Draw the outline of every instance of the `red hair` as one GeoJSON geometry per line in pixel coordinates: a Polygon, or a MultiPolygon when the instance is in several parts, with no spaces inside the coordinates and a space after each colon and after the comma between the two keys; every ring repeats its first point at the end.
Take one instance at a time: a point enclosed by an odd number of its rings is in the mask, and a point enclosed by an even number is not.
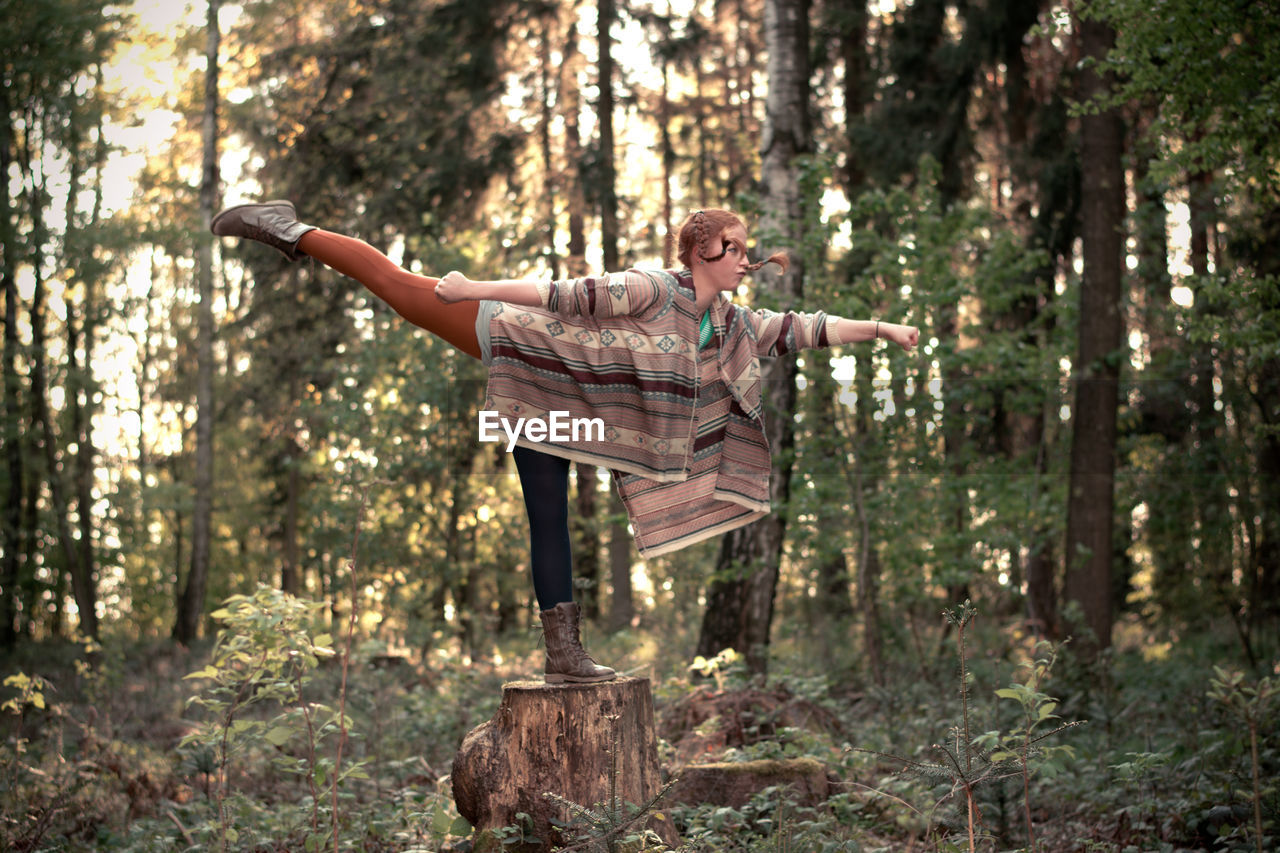
{"type": "MultiPolygon", "coordinates": [[[[723,236],[726,231],[736,226],[746,228],[741,218],[731,211],[719,208],[696,210],[688,216],[678,232],[677,249],[677,259],[688,268],[692,267],[695,254],[699,260],[713,262],[722,258],[731,244],[729,240],[723,236]],[[716,254],[703,254],[703,252],[714,252],[715,248],[710,245],[717,236],[721,238],[720,251],[716,254]]],[[[763,261],[748,265],[749,270],[754,271],[771,262],[776,264],[785,272],[790,264],[786,252],[777,252],[763,261]]],[[[745,255],[747,246],[742,245],[738,248],[745,255]]]]}

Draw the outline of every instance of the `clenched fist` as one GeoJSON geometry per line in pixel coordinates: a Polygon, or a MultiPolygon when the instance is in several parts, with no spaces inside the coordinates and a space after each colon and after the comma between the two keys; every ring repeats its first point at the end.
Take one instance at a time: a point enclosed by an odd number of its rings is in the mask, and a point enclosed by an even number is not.
{"type": "Polygon", "coordinates": [[[462,273],[457,271],[451,271],[440,279],[435,287],[435,294],[443,303],[453,303],[473,298],[473,282],[462,273]]]}

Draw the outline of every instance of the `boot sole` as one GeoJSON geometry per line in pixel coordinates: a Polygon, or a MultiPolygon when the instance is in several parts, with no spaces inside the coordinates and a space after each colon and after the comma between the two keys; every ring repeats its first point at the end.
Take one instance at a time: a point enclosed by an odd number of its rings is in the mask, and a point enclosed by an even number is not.
{"type": "Polygon", "coordinates": [[[548,684],[577,683],[600,683],[615,680],[618,675],[615,673],[608,676],[590,677],[581,677],[552,674],[544,676],[544,682],[548,684]]]}
{"type": "Polygon", "coordinates": [[[282,199],[264,202],[240,204],[223,210],[214,217],[210,224],[210,229],[216,236],[233,236],[225,234],[220,234],[218,230],[219,223],[225,218],[239,211],[249,208],[257,207],[276,206],[287,206],[296,218],[297,214],[296,207],[291,201],[282,199]]]}

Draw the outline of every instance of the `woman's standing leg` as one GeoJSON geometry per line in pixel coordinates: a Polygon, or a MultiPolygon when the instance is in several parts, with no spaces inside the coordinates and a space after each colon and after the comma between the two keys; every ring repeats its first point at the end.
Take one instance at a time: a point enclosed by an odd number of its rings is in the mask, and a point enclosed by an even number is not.
{"type": "Polygon", "coordinates": [[[615,677],[615,670],[597,664],[583,648],[580,636],[581,613],[577,604],[573,602],[571,545],[568,528],[568,460],[518,445],[513,452],[520,479],[530,525],[531,569],[546,645],[545,678],[548,683],[608,681],[615,677]]]}
{"type": "Polygon", "coordinates": [[[522,487],[530,528],[530,562],[535,594],[540,610],[550,610],[559,604],[573,601],[571,541],[568,526],[568,460],[518,445],[512,452],[522,487]]]}

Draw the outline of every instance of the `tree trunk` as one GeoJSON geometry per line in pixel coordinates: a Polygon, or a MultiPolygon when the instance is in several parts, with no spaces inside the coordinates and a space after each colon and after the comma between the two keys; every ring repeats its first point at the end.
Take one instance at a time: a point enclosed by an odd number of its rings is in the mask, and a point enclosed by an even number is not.
{"type": "Polygon", "coordinates": [[[625,507],[615,488],[611,490],[609,515],[611,519],[608,553],[612,591],[609,624],[609,629],[614,632],[622,630],[630,625],[635,615],[631,574],[633,539],[629,531],[625,507]]]}
{"type": "MultiPolygon", "coordinates": [[[[856,609],[862,618],[864,651],[873,680],[879,685],[884,685],[883,642],[878,603],[881,562],[872,534],[865,498],[879,492],[879,476],[868,470],[868,455],[876,454],[871,466],[880,467],[879,454],[872,449],[868,407],[860,403],[855,419],[859,446],[855,447],[851,487],[858,523],[858,559],[856,567],[856,609]]],[[[847,198],[852,205],[866,189],[866,174],[858,148],[858,134],[864,122],[873,83],[868,45],[868,19],[867,0],[843,0],[827,8],[839,37],[840,56],[844,67],[843,91],[846,108],[845,127],[846,152],[842,177],[847,198]]],[[[857,376],[859,402],[873,399],[869,371],[860,369],[857,376]]]]}
{"type": "Polygon", "coordinates": [[[544,222],[542,226],[544,232],[548,267],[553,280],[560,278],[560,263],[556,246],[556,171],[553,160],[551,140],[551,126],[553,121],[552,82],[553,77],[551,57],[554,15],[549,8],[540,18],[539,71],[540,102],[539,143],[543,164],[543,184],[544,222]]]}
{"type": "Polygon", "coordinates": [[[455,578],[453,593],[459,639],[465,654],[474,655],[479,651],[479,630],[474,619],[480,610],[479,597],[480,575],[472,561],[467,559],[466,546],[467,515],[472,504],[470,489],[477,454],[483,452],[478,444],[476,451],[453,456],[449,467],[450,499],[446,523],[444,565],[452,567],[462,567],[462,575],[455,578]]]}
{"type": "Polygon", "coordinates": [[[611,29],[617,15],[615,0],[598,0],[598,70],[599,100],[597,110],[597,120],[599,125],[601,168],[600,188],[601,208],[601,233],[604,271],[618,271],[618,233],[613,121],[614,103],[611,29]]]}
{"type": "MultiPolygon", "coordinates": [[[[569,840],[556,826],[574,817],[565,805],[546,796],[550,794],[588,809],[613,811],[625,819],[624,803],[643,807],[657,796],[661,786],[652,700],[648,679],[624,678],[591,685],[552,685],[529,681],[512,682],[503,686],[502,702],[493,718],[466,734],[453,762],[452,782],[457,811],[477,829],[475,851],[542,851],[569,840]],[[531,817],[533,834],[541,842],[506,846],[487,832],[519,823],[518,813],[531,817]]],[[[647,825],[657,831],[671,847],[678,842],[669,822],[650,818],[623,831],[623,835],[647,825]]]]}
{"type": "MultiPolygon", "coordinates": [[[[1234,586],[1232,558],[1232,523],[1226,497],[1231,486],[1222,460],[1228,455],[1222,446],[1226,434],[1225,417],[1216,407],[1215,379],[1222,378],[1217,366],[1217,354],[1213,339],[1182,344],[1191,355],[1191,383],[1188,394],[1194,414],[1191,423],[1191,445],[1194,449],[1196,484],[1195,554],[1204,576],[1225,594],[1225,604],[1235,617],[1240,611],[1240,600],[1229,591],[1234,586]]],[[[1198,170],[1188,176],[1190,227],[1189,258],[1195,277],[1196,290],[1193,311],[1203,323],[1222,315],[1222,304],[1209,293],[1211,235],[1215,230],[1216,209],[1212,173],[1198,170]]]]}
{"type": "MultiPolygon", "coordinates": [[[[670,61],[665,52],[660,52],[661,85],[659,107],[659,128],[662,159],[662,210],[663,258],[665,268],[675,264],[674,257],[676,236],[673,232],[674,211],[671,191],[676,162],[676,156],[671,134],[670,61]]],[[[664,42],[671,42],[670,12],[670,0],[667,1],[667,18],[660,18],[664,42]]]]}
{"type": "Polygon", "coordinates": [[[709,196],[710,174],[709,162],[711,158],[709,151],[708,140],[710,132],[708,128],[706,86],[701,57],[695,57],[694,64],[695,95],[694,102],[696,109],[694,122],[698,130],[698,142],[697,165],[695,171],[695,180],[698,208],[706,208],[710,206],[709,196]]]}
{"type": "MultiPolygon", "coordinates": [[[[597,119],[600,129],[601,173],[600,186],[601,208],[601,234],[604,271],[616,271],[619,267],[617,205],[613,121],[614,106],[613,71],[611,28],[617,17],[616,0],[598,0],[599,100],[597,107],[597,119]]],[[[609,550],[611,579],[617,584],[625,576],[623,598],[617,603],[622,607],[630,598],[630,542],[625,557],[619,546],[616,523],[612,527],[611,543],[609,550]]],[[[615,513],[620,504],[615,492],[610,511],[615,513]]],[[[611,621],[621,616],[611,612],[611,621]]]]}
{"type": "Polygon", "coordinates": [[[213,487],[213,423],[215,416],[213,386],[214,353],[212,237],[207,230],[214,214],[219,190],[218,145],[218,57],[220,34],[218,19],[219,0],[209,0],[207,14],[206,66],[203,123],[203,165],[200,195],[201,223],[205,226],[198,240],[197,270],[199,293],[197,344],[197,407],[191,563],[185,586],[181,592],[173,635],[178,642],[187,644],[199,636],[204,608],[210,561],[213,487]]]}
{"type": "Polygon", "coordinates": [[[81,633],[87,637],[97,638],[96,586],[94,579],[80,562],[80,553],[71,527],[69,501],[63,476],[64,463],[68,456],[59,446],[48,401],[48,383],[46,367],[47,348],[45,312],[45,280],[42,255],[45,238],[42,208],[39,199],[44,191],[43,187],[35,187],[32,194],[32,239],[36,249],[33,265],[35,282],[33,292],[31,315],[32,335],[31,378],[34,422],[38,425],[47,469],[47,477],[60,546],[72,584],[72,592],[76,602],[81,633]]]}
{"type": "Polygon", "coordinates": [[[281,568],[280,589],[285,593],[296,596],[300,593],[302,586],[301,569],[299,555],[301,484],[300,474],[304,452],[293,429],[289,429],[283,438],[284,516],[281,527],[281,568]]]}
{"type": "MultiPolygon", "coordinates": [[[[843,480],[833,490],[831,500],[819,500],[815,509],[815,527],[821,540],[814,545],[817,578],[818,610],[830,623],[837,623],[852,617],[854,610],[851,595],[851,577],[845,551],[847,541],[844,536],[847,518],[847,502],[837,498],[843,490],[843,480]]],[[[844,440],[837,426],[836,409],[839,388],[831,373],[830,364],[823,359],[809,375],[805,388],[806,423],[811,424],[811,445],[815,458],[807,467],[829,478],[844,467],[845,448],[837,449],[836,443],[844,440]]]]}
{"type": "MultiPolygon", "coordinates": [[[[1082,195],[1083,276],[1081,285],[1078,353],[1074,369],[1076,379],[1067,527],[1065,597],[1081,605],[1085,622],[1093,636],[1083,646],[1087,655],[1109,647],[1111,642],[1111,577],[1115,455],[1117,432],[1118,383],[1123,335],[1122,284],[1125,200],[1122,121],[1116,109],[1084,116],[1081,121],[1082,161],[1088,165],[1083,174],[1082,195]]],[[[1101,59],[1114,42],[1114,33],[1104,24],[1090,18],[1081,22],[1082,55],[1101,59]]],[[[1090,65],[1081,75],[1080,98],[1086,102],[1110,86],[1090,65]]]]}
{"type": "MultiPolygon", "coordinates": [[[[73,332],[73,309],[69,301],[66,307],[69,341],[68,356],[73,372],[79,377],[74,386],[68,382],[68,390],[74,388],[73,429],[77,445],[75,472],[78,514],[80,563],[91,579],[97,575],[97,555],[95,550],[93,496],[99,453],[94,444],[93,426],[95,414],[100,407],[99,385],[94,374],[94,355],[100,312],[97,298],[99,267],[89,261],[82,266],[81,280],[84,292],[80,313],[82,320],[80,339],[84,362],[82,367],[76,355],[77,346],[73,332]]],[[[88,232],[97,233],[100,227],[103,198],[103,176],[108,152],[104,132],[105,115],[99,111],[95,128],[93,202],[88,221],[88,232]]],[[[100,64],[95,70],[95,89],[100,97],[103,89],[103,70],[100,64]]],[[[67,212],[68,241],[72,223],[78,219],[71,209],[67,212]]],[[[80,252],[87,251],[82,239],[80,252]]],[[[77,194],[73,191],[69,196],[73,200],[77,194]]]]}
{"type": "MultiPolygon", "coordinates": [[[[4,300],[3,363],[3,408],[0,412],[0,440],[3,444],[7,476],[6,501],[0,524],[0,646],[8,647],[14,644],[18,635],[20,555],[23,550],[22,520],[23,514],[23,485],[26,478],[22,440],[20,405],[20,382],[17,366],[17,356],[20,345],[17,324],[18,295],[14,267],[16,237],[13,226],[8,184],[0,188],[0,279],[4,300]]],[[[13,136],[10,121],[10,93],[7,87],[0,86],[0,175],[8,175],[13,159],[13,136]]]]}
{"type": "MultiPolygon", "coordinates": [[[[785,357],[762,365],[761,378],[766,415],[766,432],[774,457],[770,485],[771,515],[725,535],[717,567],[717,577],[708,590],[706,608],[697,653],[709,658],[730,647],[745,655],[750,671],[761,673],[767,669],[769,639],[785,531],[786,505],[790,495],[791,453],[794,441],[795,360],[785,357]]],[[[762,146],[762,211],[759,242],[765,257],[781,245],[802,246],[801,224],[805,218],[797,158],[811,150],[812,137],[809,107],[809,0],[767,0],[765,7],[765,36],[768,54],[769,90],[762,146]]],[[[795,257],[789,270],[781,276],[763,270],[755,276],[759,287],[771,290],[784,311],[799,302],[803,287],[803,263],[795,257]]]]}
{"type": "Polygon", "coordinates": [[[829,6],[829,13],[833,18],[839,36],[840,54],[844,66],[843,91],[845,106],[845,135],[846,143],[845,162],[842,176],[850,204],[864,191],[865,173],[859,153],[858,131],[862,123],[868,101],[870,59],[867,44],[867,0],[842,0],[829,6]]]}
{"type": "Polygon", "coordinates": [[[571,527],[573,535],[573,558],[575,585],[578,591],[575,596],[585,617],[595,621],[601,616],[601,571],[599,526],[597,522],[597,487],[598,479],[596,466],[586,463],[575,463],[576,481],[576,512],[571,515],[571,527]]]}
{"type": "Polygon", "coordinates": [[[562,117],[565,123],[565,149],[568,220],[568,255],[565,273],[570,278],[586,275],[585,242],[585,195],[580,167],[583,157],[579,120],[581,106],[578,81],[576,77],[581,58],[577,44],[578,37],[576,20],[571,19],[567,24],[561,71],[560,91],[563,97],[562,117]]]}
{"type": "MultiPolygon", "coordinates": [[[[1007,20],[995,49],[995,59],[1006,67],[1000,98],[992,99],[1000,108],[998,121],[1005,131],[1005,144],[996,165],[1007,177],[1011,221],[1018,225],[1029,252],[1049,252],[1050,259],[1025,273],[1027,285],[1022,295],[992,320],[995,328],[1016,339],[1026,353],[1042,349],[1045,323],[1040,314],[1053,302],[1057,255],[1041,222],[1055,213],[1046,175],[1053,175],[1036,144],[1037,135],[1044,132],[1040,125],[1053,117],[1050,106],[1036,103],[1025,50],[1026,34],[1036,23],[1042,2],[1004,2],[1007,20]]],[[[1025,383],[1005,383],[999,380],[991,386],[996,398],[993,422],[998,449],[1008,459],[1017,461],[1032,471],[1026,492],[1029,508],[1038,505],[1047,485],[1048,456],[1045,412],[1048,405],[1057,405],[1046,392],[1052,385],[1045,383],[1034,393],[1039,405],[1018,405],[1018,399],[1028,395],[1025,383]]],[[[1028,624],[1041,636],[1057,635],[1057,595],[1053,550],[1047,525],[1032,511],[1025,535],[1026,556],[1021,566],[1026,589],[1024,606],[1028,624]]],[[[1002,180],[992,181],[997,208],[1006,202],[1002,180]]]]}
{"type": "Polygon", "coordinates": [[[850,483],[858,525],[858,553],[856,594],[857,608],[862,617],[864,633],[864,647],[869,669],[876,684],[884,685],[883,640],[878,603],[881,563],[872,532],[870,514],[866,505],[868,499],[880,491],[880,471],[885,469],[884,456],[873,433],[872,412],[874,405],[872,371],[860,368],[855,376],[858,404],[854,417],[856,428],[847,431],[857,436],[857,443],[853,449],[853,463],[850,483]]]}
{"type": "Polygon", "coordinates": [[[1252,630],[1264,616],[1273,621],[1280,621],[1280,402],[1280,360],[1272,358],[1265,361],[1258,370],[1259,391],[1257,398],[1262,422],[1267,428],[1257,452],[1257,477],[1260,508],[1257,541],[1254,559],[1253,581],[1254,593],[1249,604],[1249,626],[1252,630]]]}

